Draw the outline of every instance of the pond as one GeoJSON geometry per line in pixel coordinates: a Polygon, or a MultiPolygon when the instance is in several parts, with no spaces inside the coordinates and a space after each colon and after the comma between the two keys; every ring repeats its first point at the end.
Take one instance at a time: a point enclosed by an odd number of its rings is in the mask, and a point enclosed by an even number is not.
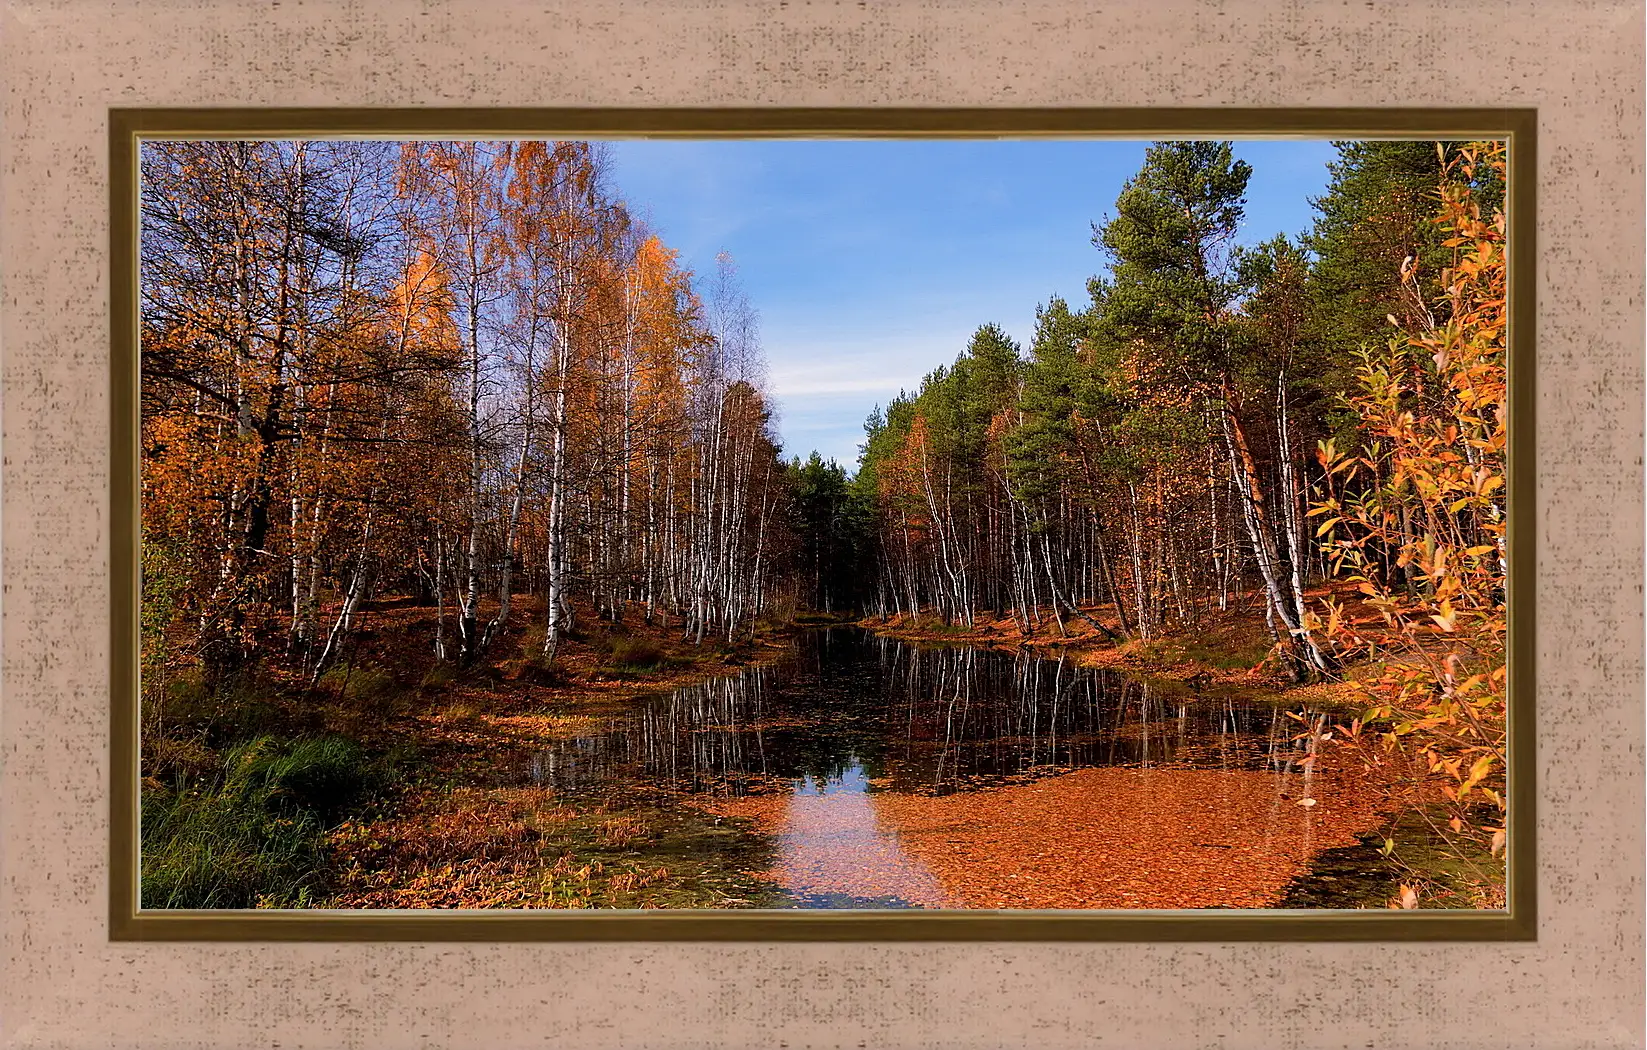
{"type": "Polygon", "coordinates": [[[646,698],[591,732],[554,743],[534,756],[524,775],[569,797],[643,787],[755,829],[775,846],[772,906],[821,908],[1248,907],[1270,904],[1317,850],[1350,842],[1376,819],[1355,778],[1307,760],[1333,722],[1318,712],[1208,694],[1077,664],[1065,656],[1039,657],[978,647],[916,647],[851,626],[803,631],[789,659],[646,698]]]}

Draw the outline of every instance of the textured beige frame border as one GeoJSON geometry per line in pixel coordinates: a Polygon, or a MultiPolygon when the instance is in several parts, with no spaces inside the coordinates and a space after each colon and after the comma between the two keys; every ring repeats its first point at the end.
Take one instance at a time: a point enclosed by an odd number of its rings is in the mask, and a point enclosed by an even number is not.
{"type": "Polygon", "coordinates": [[[193,1],[9,2],[4,13],[3,206],[4,360],[4,691],[0,705],[0,914],[5,922],[0,1031],[10,1046],[527,1044],[547,1046],[1049,1046],[1084,1045],[1639,1047],[1642,1039],[1642,618],[1641,613],[1642,9],[1632,0],[1474,4],[1153,0],[1130,7],[1061,0],[1018,3],[589,0],[452,7],[411,0],[317,2],[285,9],[193,1]],[[110,943],[106,924],[107,332],[105,119],[110,106],[231,106],[1148,105],[1537,107],[1540,111],[1539,463],[1540,940],[1508,944],[208,944],[110,943]]]}

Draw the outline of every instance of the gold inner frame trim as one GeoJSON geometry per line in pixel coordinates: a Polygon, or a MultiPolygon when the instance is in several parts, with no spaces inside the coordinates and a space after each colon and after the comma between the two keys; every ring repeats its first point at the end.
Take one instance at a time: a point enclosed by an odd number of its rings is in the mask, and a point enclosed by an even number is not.
{"type": "Polygon", "coordinates": [[[875,108],[603,108],[113,109],[109,110],[110,362],[110,743],[109,934],[112,941],[692,941],[725,942],[865,941],[1524,941],[1537,939],[1535,730],[1536,432],[1536,109],[1278,108],[875,108]],[[1501,911],[936,911],[926,912],[662,911],[357,911],[159,910],[138,908],[139,563],[138,143],[143,139],[432,138],[1096,138],[1502,139],[1508,142],[1509,354],[1510,435],[1507,508],[1509,717],[1507,910],[1501,911]]]}

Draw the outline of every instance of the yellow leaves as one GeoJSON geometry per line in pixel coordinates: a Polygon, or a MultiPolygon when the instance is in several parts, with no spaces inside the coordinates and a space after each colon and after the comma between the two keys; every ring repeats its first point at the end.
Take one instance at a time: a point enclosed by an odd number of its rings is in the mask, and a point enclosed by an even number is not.
{"type": "Polygon", "coordinates": [[[1472,692],[1488,680],[1486,676],[1478,675],[1472,675],[1456,685],[1456,690],[1461,696],[1472,692]]]}
{"type": "Polygon", "coordinates": [[[1329,615],[1325,627],[1325,632],[1328,637],[1335,637],[1343,630],[1342,611],[1342,606],[1336,603],[1328,605],[1329,615]]]}
{"type": "Polygon", "coordinates": [[[403,348],[419,343],[448,350],[457,345],[457,326],[453,316],[454,304],[445,267],[430,246],[422,245],[405,265],[400,278],[390,291],[391,315],[389,322],[391,339],[403,348]]]}
{"type": "MultiPolygon", "coordinates": [[[[1406,329],[1392,316],[1398,335],[1362,356],[1358,389],[1347,398],[1360,418],[1361,460],[1371,477],[1365,495],[1335,491],[1312,506],[1310,516],[1323,519],[1315,537],[1342,580],[1358,590],[1364,607],[1377,612],[1392,635],[1382,649],[1385,667],[1357,683],[1389,725],[1379,731],[1384,745],[1420,758],[1438,792],[1451,800],[1454,832],[1467,831],[1471,822],[1463,807],[1479,798],[1502,807],[1507,711],[1503,661],[1505,569],[1502,557],[1507,405],[1505,275],[1501,216],[1484,223],[1466,178],[1442,187],[1436,220],[1454,257],[1443,276],[1446,323],[1424,330],[1406,329]]],[[[1445,162],[1453,179],[1475,162],[1503,171],[1503,149],[1491,146],[1471,161],[1458,154],[1445,162]]],[[[1323,443],[1316,456],[1329,476],[1346,456],[1323,443]]],[[[1351,626],[1337,643],[1344,648],[1364,644],[1364,633],[1351,626]]]]}
{"type": "Polygon", "coordinates": [[[1486,754],[1481,756],[1472,764],[1468,776],[1460,786],[1458,792],[1460,797],[1465,795],[1491,773],[1499,758],[1493,754],[1486,754]]]}
{"type": "Polygon", "coordinates": [[[1431,614],[1431,619],[1441,631],[1450,633],[1456,630],[1456,613],[1448,602],[1443,602],[1436,613],[1431,614]]]}

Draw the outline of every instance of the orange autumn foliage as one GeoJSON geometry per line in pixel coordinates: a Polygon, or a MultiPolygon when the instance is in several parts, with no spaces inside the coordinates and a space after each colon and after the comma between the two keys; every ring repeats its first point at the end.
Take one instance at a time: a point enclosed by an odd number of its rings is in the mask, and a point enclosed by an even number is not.
{"type": "MultiPolygon", "coordinates": [[[[1503,845],[1507,730],[1505,480],[1508,413],[1505,224],[1502,212],[1485,216],[1470,185],[1485,170],[1503,175],[1506,157],[1501,143],[1464,148],[1449,160],[1437,218],[1455,258],[1442,275],[1448,320],[1428,327],[1405,329],[1382,350],[1364,355],[1358,391],[1350,397],[1366,437],[1363,447],[1347,451],[1325,442],[1318,453],[1334,491],[1311,509],[1334,565],[1382,619],[1378,636],[1353,625],[1338,604],[1328,603],[1324,625],[1328,637],[1341,647],[1383,656],[1380,672],[1356,685],[1367,705],[1365,720],[1388,724],[1384,743],[1415,752],[1441,783],[1456,831],[1475,824],[1496,853],[1503,845]],[[1483,800],[1495,817],[1482,820],[1473,804],[1483,800]]],[[[1403,279],[1416,278],[1409,262],[1403,279]]]]}

